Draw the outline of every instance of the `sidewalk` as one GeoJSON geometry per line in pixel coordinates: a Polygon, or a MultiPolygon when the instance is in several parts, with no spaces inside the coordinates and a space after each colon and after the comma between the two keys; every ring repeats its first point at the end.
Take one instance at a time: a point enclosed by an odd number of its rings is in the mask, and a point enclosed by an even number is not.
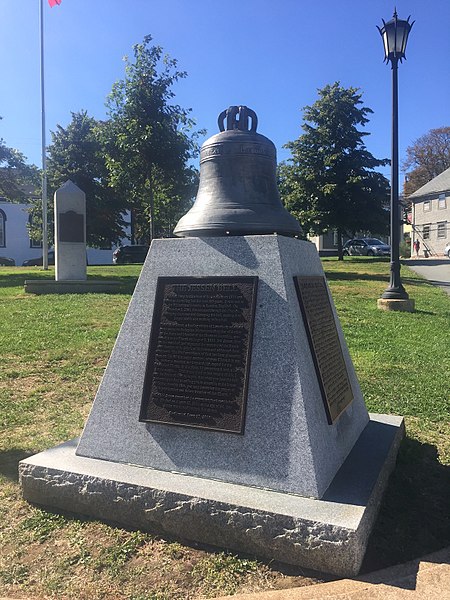
{"type": "Polygon", "coordinates": [[[433,258],[417,258],[405,259],[400,262],[433,284],[443,289],[446,293],[450,295],[450,261],[447,257],[441,258],[431,257],[433,258]]]}
{"type": "Polygon", "coordinates": [[[398,600],[450,600],[450,547],[424,557],[354,579],[344,579],[326,583],[297,588],[270,591],[259,593],[243,594],[218,598],[214,600],[398,600]]]}

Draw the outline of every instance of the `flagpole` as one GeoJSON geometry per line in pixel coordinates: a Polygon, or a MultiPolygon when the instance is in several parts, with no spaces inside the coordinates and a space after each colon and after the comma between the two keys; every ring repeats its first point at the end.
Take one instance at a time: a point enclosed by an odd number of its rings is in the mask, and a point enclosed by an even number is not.
{"type": "Polygon", "coordinates": [[[46,139],[45,116],[44,72],[44,19],[43,0],[40,0],[40,60],[41,92],[41,135],[42,175],[42,233],[43,269],[48,271],[48,234],[47,211],[47,178],[46,155],[46,139]]]}

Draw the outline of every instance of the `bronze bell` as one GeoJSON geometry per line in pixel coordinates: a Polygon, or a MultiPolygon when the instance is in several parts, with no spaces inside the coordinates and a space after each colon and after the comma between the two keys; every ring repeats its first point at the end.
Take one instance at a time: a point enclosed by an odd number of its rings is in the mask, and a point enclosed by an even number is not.
{"type": "Polygon", "coordinates": [[[233,106],[219,114],[218,121],[220,132],[209,139],[203,144],[200,154],[200,180],[198,192],[194,205],[180,220],[174,230],[174,234],[181,237],[194,237],[240,235],[279,234],[289,236],[297,236],[301,234],[301,228],[298,222],[282,205],[276,183],[276,150],[274,144],[263,135],[256,133],[257,117],[254,111],[244,106],[233,106]],[[224,123],[226,118],[226,132],[224,123]]]}

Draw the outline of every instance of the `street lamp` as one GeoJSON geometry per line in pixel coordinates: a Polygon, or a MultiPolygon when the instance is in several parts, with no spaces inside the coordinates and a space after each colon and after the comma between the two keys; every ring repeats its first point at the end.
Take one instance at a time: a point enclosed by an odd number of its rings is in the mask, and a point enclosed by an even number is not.
{"type": "MultiPolygon", "coordinates": [[[[391,253],[390,276],[390,284],[381,296],[381,300],[405,301],[401,303],[392,303],[389,309],[412,310],[413,304],[402,284],[400,274],[399,248],[400,240],[400,216],[398,192],[398,81],[397,73],[399,64],[405,57],[406,46],[409,33],[413,24],[409,22],[410,17],[405,21],[398,18],[395,10],[393,18],[386,23],[383,19],[383,28],[377,27],[383,40],[386,62],[391,62],[392,72],[392,135],[391,158],[391,190],[390,213],[391,253]]],[[[386,308],[386,302],[379,302],[380,308],[386,308]]]]}

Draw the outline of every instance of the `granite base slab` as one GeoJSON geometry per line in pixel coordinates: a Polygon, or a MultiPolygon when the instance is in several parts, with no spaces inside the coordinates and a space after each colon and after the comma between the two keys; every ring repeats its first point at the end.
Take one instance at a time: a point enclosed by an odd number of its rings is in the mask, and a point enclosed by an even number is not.
{"type": "Polygon", "coordinates": [[[64,280],[60,281],[50,280],[25,280],[24,289],[26,293],[40,294],[91,293],[104,293],[117,292],[120,287],[120,282],[107,280],[64,280]]]}
{"type": "Polygon", "coordinates": [[[321,500],[237,484],[78,456],[74,453],[78,442],[74,440],[21,461],[19,467],[19,475],[25,499],[37,504],[135,528],[202,543],[340,576],[355,576],[360,568],[368,540],[389,475],[394,467],[397,453],[404,431],[403,418],[384,415],[371,415],[370,420],[354,447],[321,500]]]}

